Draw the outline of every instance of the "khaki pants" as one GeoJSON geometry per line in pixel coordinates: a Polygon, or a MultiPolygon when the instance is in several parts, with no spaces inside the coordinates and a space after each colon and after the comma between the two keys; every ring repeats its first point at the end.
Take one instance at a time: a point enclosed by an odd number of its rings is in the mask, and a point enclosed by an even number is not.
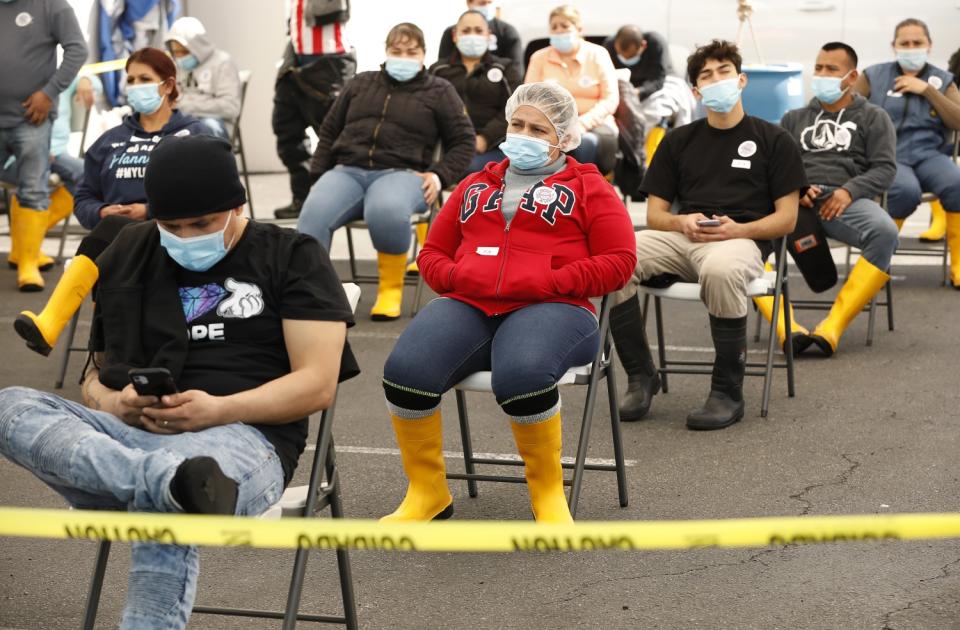
{"type": "Polygon", "coordinates": [[[638,286],[641,282],[662,274],[674,274],[685,282],[699,282],[701,286],[701,297],[711,315],[722,318],[737,318],[746,316],[748,311],[747,285],[763,273],[763,263],[759,249],[754,241],[747,239],[739,239],[707,243],[695,243],[679,232],[645,230],[636,235],[637,263],[633,277],[626,286],[614,295],[615,302],[619,304],[636,295],[638,286]]]}

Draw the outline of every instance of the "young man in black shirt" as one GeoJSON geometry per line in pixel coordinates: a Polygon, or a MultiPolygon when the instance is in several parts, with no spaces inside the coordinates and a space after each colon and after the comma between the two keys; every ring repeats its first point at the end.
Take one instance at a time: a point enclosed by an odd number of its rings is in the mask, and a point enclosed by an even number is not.
{"type": "MultiPolygon", "coordinates": [[[[213,137],[195,135],[163,139],[153,152],[144,183],[154,221],[128,226],[98,259],[100,274],[91,344],[95,362],[84,378],[84,406],[41,391],[17,387],[0,390],[0,453],[34,473],[76,507],[89,509],[257,515],[278,501],[306,444],[307,416],[330,405],[338,381],[358,372],[344,335],[353,318],[341,286],[323,248],[313,239],[290,230],[247,221],[241,214],[246,198],[229,144],[213,137]],[[130,368],[167,368],[179,392],[158,397],[139,395],[131,383],[130,368]]],[[[198,570],[198,551],[192,546],[134,543],[128,593],[121,628],[185,628],[193,604],[198,570]]]]}
{"type": "Polygon", "coordinates": [[[672,130],[660,145],[640,187],[648,196],[647,221],[649,229],[637,235],[638,261],[633,281],[621,291],[611,315],[611,326],[617,350],[630,379],[621,414],[622,420],[642,419],[661,384],[645,336],[636,295],[636,284],[667,274],[684,281],[701,283],[701,296],[709,311],[710,327],[716,351],[710,392],[705,405],[687,416],[687,428],[703,430],[723,428],[741,419],[745,410],[742,394],[746,349],[747,284],[763,273],[763,259],[769,252],[769,241],[791,233],[796,223],[800,191],[807,187],[800,153],[793,139],[782,128],[745,114],[740,96],[747,79],[741,72],[741,57],[734,43],[716,40],[696,50],[688,59],[687,77],[707,109],[707,118],[672,130]],[[671,205],[678,206],[678,214],[671,214],[671,205]]]}

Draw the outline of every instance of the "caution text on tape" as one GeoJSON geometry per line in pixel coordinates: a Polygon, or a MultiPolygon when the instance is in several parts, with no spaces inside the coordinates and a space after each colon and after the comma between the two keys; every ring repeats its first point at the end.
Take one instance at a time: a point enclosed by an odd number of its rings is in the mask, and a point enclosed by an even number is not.
{"type": "Polygon", "coordinates": [[[372,520],[291,518],[279,520],[195,515],[0,508],[0,536],[151,542],[223,547],[234,546],[265,548],[362,549],[445,552],[583,551],[595,550],[647,550],[722,547],[756,547],[839,542],[960,538],[960,513],[886,515],[775,517],[715,520],[579,522],[573,525],[554,525],[512,521],[455,521],[424,523],[380,523],[372,520]]]}

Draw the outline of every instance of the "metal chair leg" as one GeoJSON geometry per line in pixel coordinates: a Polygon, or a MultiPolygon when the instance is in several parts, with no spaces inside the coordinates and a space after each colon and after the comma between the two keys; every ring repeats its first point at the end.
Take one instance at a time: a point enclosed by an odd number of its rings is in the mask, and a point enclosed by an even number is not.
{"type": "MultiPolygon", "coordinates": [[[[766,418],[768,409],[772,379],[774,350],[776,343],[776,326],[771,324],[768,339],[766,357],[762,399],[761,404],[761,417],[766,418]]],[[[778,286],[775,291],[774,297],[773,310],[774,317],[779,317],[779,310],[782,298],[782,286],[778,286]]],[[[790,318],[785,316],[785,321],[790,318]]],[[[784,309],[786,314],[786,305],[784,309]]]]}
{"type": "Polygon", "coordinates": [[[247,204],[249,213],[251,219],[255,220],[254,206],[252,196],[252,190],[249,179],[249,173],[245,156],[245,152],[243,144],[242,136],[239,129],[239,120],[235,123],[237,126],[237,143],[239,151],[239,155],[247,194],[247,204]]]}
{"type": "Polygon", "coordinates": [[[655,324],[656,328],[658,351],[659,365],[660,369],[661,387],[664,394],[668,393],[668,380],[666,371],[667,365],[663,327],[661,299],[655,295],[654,302],[655,324]]]}
{"type": "Polygon", "coordinates": [[[628,492],[619,412],[618,405],[618,399],[615,372],[611,356],[610,364],[606,369],[607,389],[612,432],[612,439],[617,478],[619,503],[620,507],[628,507],[628,492]]]}
{"type": "MultiPolygon", "coordinates": [[[[792,350],[793,331],[791,318],[786,318],[786,346],[789,350],[785,356],[787,376],[787,383],[788,397],[795,397],[795,374],[794,369],[795,365],[795,361],[792,350]]],[[[791,304],[790,300],[789,283],[784,275],[785,279],[783,286],[783,296],[785,313],[789,310],[791,304]]]]}
{"type": "Polygon", "coordinates": [[[894,331],[894,313],[892,283],[892,278],[886,282],[887,315],[888,325],[888,331],[894,331]]]}
{"type": "Polygon", "coordinates": [[[54,385],[55,389],[62,389],[64,383],[69,361],[70,355],[73,350],[73,344],[79,317],[80,310],[78,309],[74,314],[69,323],[66,337],[64,338],[63,349],[58,368],[58,375],[54,385]]]}
{"type": "MultiPolygon", "coordinates": [[[[465,472],[470,475],[475,474],[474,457],[472,449],[472,441],[470,432],[465,392],[456,389],[455,393],[464,459],[465,472]]],[[[473,479],[467,479],[468,493],[471,498],[476,498],[478,494],[477,482],[473,479]]]]}
{"type": "MultiPolygon", "coordinates": [[[[344,612],[345,624],[348,630],[354,630],[358,628],[358,623],[355,592],[353,587],[352,570],[348,552],[344,549],[338,549],[336,553],[344,612]]],[[[331,438],[327,463],[328,471],[328,479],[336,480],[330,496],[331,517],[336,518],[343,518],[343,511],[339,480],[335,474],[335,468],[333,464],[335,456],[334,444],[331,438]]]]}
{"type": "Polygon", "coordinates": [[[351,272],[351,282],[357,282],[358,274],[356,266],[356,259],[353,239],[352,238],[352,230],[348,225],[346,228],[346,235],[348,248],[350,272],[351,272]]]}
{"type": "Polygon", "coordinates": [[[111,541],[103,541],[99,544],[96,558],[94,571],[88,594],[86,607],[82,626],[83,630],[93,630],[95,623],[106,568],[111,547],[111,541]]]}
{"type": "Polygon", "coordinates": [[[64,254],[67,239],[69,232],[69,225],[72,217],[72,213],[65,217],[63,222],[59,240],[58,251],[55,261],[58,265],[63,263],[65,259],[64,254]]]}
{"type": "Polygon", "coordinates": [[[869,304],[868,308],[868,326],[866,342],[866,346],[871,347],[873,343],[876,316],[877,302],[876,295],[874,295],[869,304]]]}

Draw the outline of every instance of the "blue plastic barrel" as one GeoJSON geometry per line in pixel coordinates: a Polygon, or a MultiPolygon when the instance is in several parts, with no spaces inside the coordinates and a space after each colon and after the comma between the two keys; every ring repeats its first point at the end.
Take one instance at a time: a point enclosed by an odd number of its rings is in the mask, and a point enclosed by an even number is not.
{"type": "Polygon", "coordinates": [[[746,113],[777,124],[786,112],[803,106],[805,102],[803,96],[802,64],[797,63],[786,64],[744,65],[741,70],[747,75],[748,83],[742,95],[744,108],[746,113]]]}

